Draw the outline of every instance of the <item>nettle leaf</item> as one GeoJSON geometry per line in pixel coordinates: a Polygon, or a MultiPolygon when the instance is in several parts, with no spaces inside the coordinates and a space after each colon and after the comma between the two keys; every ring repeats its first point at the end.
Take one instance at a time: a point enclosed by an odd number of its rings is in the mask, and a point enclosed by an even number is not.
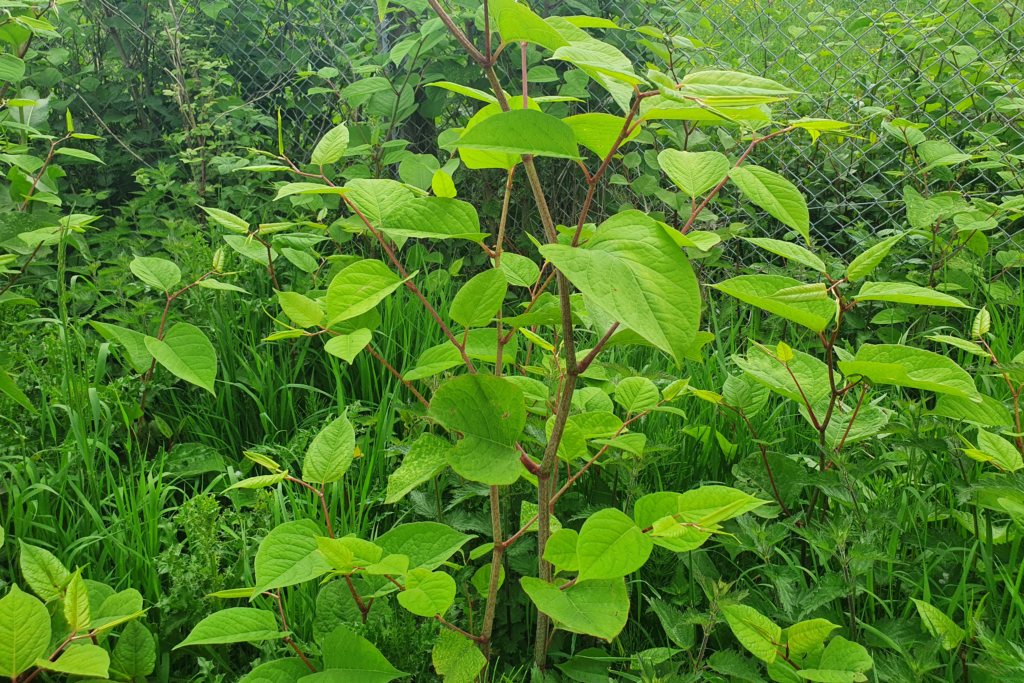
{"type": "Polygon", "coordinates": [[[896,282],[865,282],[859,293],[852,297],[857,301],[882,301],[929,306],[939,306],[959,308],[969,308],[969,306],[953,296],[947,294],[908,283],[896,282]]]}
{"type": "Polygon", "coordinates": [[[619,382],[615,389],[615,401],[629,414],[636,414],[656,407],[661,398],[660,393],[652,381],[644,377],[629,377],[619,382]]]}
{"type": "Polygon", "coordinates": [[[734,168],[730,171],[730,178],[750,200],[785,225],[795,230],[810,244],[809,226],[809,213],[804,195],[793,184],[778,174],[765,168],[753,165],[734,168]]]}
{"type": "Polygon", "coordinates": [[[284,638],[289,633],[279,631],[277,617],[272,611],[254,608],[236,607],[215,612],[198,623],[184,640],[172,649],[178,649],[191,645],[205,645],[247,642],[259,642],[284,638]]]}
{"type": "Polygon", "coordinates": [[[527,154],[575,160],[580,159],[573,130],[570,126],[553,116],[531,109],[520,108],[490,116],[465,131],[453,145],[457,148],[504,154],[519,155],[527,154]]]}
{"type": "Polygon", "coordinates": [[[432,651],[432,661],[435,671],[444,678],[445,683],[473,683],[483,668],[487,664],[487,660],[473,641],[458,633],[444,628],[440,632],[439,638],[432,651]]]}
{"type": "Polygon", "coordinates": [[[158,363],[180,379],[205,389],[215,396],[216,394],[214,386],[217,373],[217,356],[213,345],[200,329],[190,324],[181,322],[174,325],[164,336],[162,340],[151,337],[145,337],[146,348],[158,363]]]}
{"type": "Polygon", "coordinates": [[[281,524],[270,531],[260,544],[255,559],[255,584],[252,597],[260,595],[264,591],[294,585],[317,578],[331,568],[319,553],[317,539],[324,534],[315,522],[305,519],[281,524]]]}
{"type": "Polygon", "coordinates": [[[526,42],[536,44],[553,51],[570,44],[560,33],[522,3],[518,3],[513,0],[493,0],[490,4],[490,15],[494,26],[500,34],[502,40],[506,43],[526,42]]]}
{"type": "Polygon", "coordinates": [[[700,295],[695,275],[686,255],[655,221],[638,211],[627,211],[614,216],[599,226],[591,239],[582,247],[573,248],[566,245],[543,245],[540,250],[587,298],[614,319],[670,355],[679,366],[695,340],[700,320],[700,295]]]}
{"type": "Polygon", "coordinates": [[[718,152],[700,152],[696,153],[667,149],[658,154],[659,165],[673,183],[692,199],[703,195],[719,184],[728,175],[731,164],[726,156],[718,152]]]}
{"type": "Polygon", "coordinates": [[[22,574],[29,587],[43,600],[47,602],[61,598],[66,585],[71,575],[61,562],[51,553],[45,549],[34,546],[23,541],[19,541],[20,551],[19,563],[22,574]]]}
{"type": "MultiPolygon", "coordinates": [[[[596,154],[599,159],[605,159],[612,150],[621,133],[626,122],[625,118],[605,113],[588,113],[569,117],[561,120],[572,128],[577,143],[585,147],[596,154]]],[[[620,141],[620,147],[636,137],[641,131],[641,126],[634,126],[627,136],[620,141]]]]}
{"type": "Polygon", "coordinates": [[[785,258],[802,264],[816,271],[826,273],[826,267],[823,261],[805,248],[791,242],[765,238],[742,238],[748,242],[785,258]]]}
{"type": "Polygon", "coordinates": [[[787,635],[787,644],[791,654],[796,655],[807,653],[822,645],[832,632],[832,631],[841,627],[824,619],[819,618],[799,622],[786,629],[787,635]]]}
{"type": "Polygon", "coordinates": [[[454,579],[445,572],[434,572],[424,569],[413,569],[406,574],[405,590],[398,594],[398,601],[406,609],[416,615],[431,618],[437,615],[443,616],[449,607],[453,604],[456,592],[456,585],[454,579]]]}
{"type": "Polygon", "coordinates": [[[367,347],[372,338],[372,334],[371,330],[364,328],[360,328],[350,334],[337,336],[333,337],[326,342],[324,348],[328,353],[342,359],[351,364],[359,353],[367,347]]]}
{"type": "Polygon", "coordinates": [[[303,328],[318,326],[326,314],[318,303],[298,293],[289,291],[279,291],[277,295],[279,303],[283,311],[293,323],[303,328]]]}
{"type": "Polygon", "coordinates": [[[504,271],[509,285],[524,287],[532,287],[537,281],[541,271],[535,262],[528,257],[512,253],[502,253],[501,258],[500,269],[504,271]]]}
{"type": "Polygon", "coordinates": [[[876,384],[886,384],[920,389],[957,396],[978,402],[982,399],[976,388],[972,377],[951,359],[925,350],[899,345],[877,345],[865,344],[858,351],[853,361],[839,361],[838,368],[848,377],[862,376],[876,384]]]}
{"type": "Polygon", "coordinates": [[[476,209],[467,202],[445,197],[425,197],[411,200],[399,206],[388,215],[385,229],[388,234],[410,238],[463,239],[478,242],[482,241],[489,235],[480,231],[480,222],[476,209]]]}
{"type": "Polygon", "coordinates": [[[36,666],[57,673],[62,673],[66,675],[105,679],[108,677],[110,660],[108,652],[96,644],[71,644],[54,662],[40,658],[36,662],[36,666]]]}
{"type": "Polygon", "coordinates": [[[111,664],[114,669],[130,678],[138,678],[149,676],[155,670],[156,660],[156,644],[152,634],[139,620],[132,620],[126,625],[118,638],[117,643],[113,651],[111,664]]]}
{"type": "Polygon", "coordinates": [[[256,667],[249,673],[238,681],[238,683],[297,683],[301,679],[309,675],[310,671],[304,662],[298,657],[293,657],[267,662],[256,667]]]}
{"type": "Polygon", "coordinates": [[[341,480],[351,465],[355,450],[355,435],[354,430],[346,415],[342,415],[334,420],[326,427],[318,433],[308,448],[303,462],[302,477],[304,481],[321,485],[341,480]]]}
{"type": "Polygon", "coordinates": [[[322,645],[324,670],[301,679],[305,683],[388,683],[392,680],[409,675],[394,668],[374,645],[361,636],[351,631],[344,625],[338,625],[324,640],[322,645]]]}
{"type": "Polygon", "coordinates": [[[848,281],[853,282],[872,273],[875,269],[888,254],[892,247],[904,237],[906,233],[901,233],[887,238],[869,248],[853,259],[847,268],[846,277],[848,281]]]}
{"type": "Polygon", "coordinates": [[[574,530],[562,528],[551,534],[545,546],[543,559],[555,566],[558,570],[571,572],[579,570],[580,564],[577,552],[578,533],[574,530]]]}
{"type": "Polygon", "coordinates": [[[982,401],[978,403],[968,399],[948,394],[943,394],[938,397],[934,408],[924,414],[950,418],[989,427],[1004,427],[1009,428],[1014,426],[1013,418],[1009,410],[999,401],[989,396],[981,395],[982,401]]]}
{"type": "Polygon", "coordinates": [[[404,280],[391,271],[383,262],[375,259],[364,259],[349,266],[337,274],[332,281],[327,292],[327,327],[331,327],[339,322],[353,318],[369,311],[403,284],[404,280]]]}
{"type": "Polygon", "coordinates": [[[924,626],[933,637],[941,639],[943,649],[951,651],[957,648],[963,640],[966,632],[939,609],[924,601],[911,598],[916,606],[924,626]]]}
{"type": "Polygon", "coordinates": [[[154,288],[167,292],[181,280],[181,272],[177,265],[168,260],[159,258],[136,256],[129,265],[133,273],[146,284],[154,288]]]}
{"type": "Polygon", "coordinates": [[[489,269],[475,276],[464,285],[454,297],[449,312],[451,319],[467,328],[486,327],[500,310],[508,289],[508,282],[504,271],[500,269],[489,269]]]}
{"type": "Polygon", "coordinates": [[[471,480],[490,485],[510,485],[519,478],[521,470],[515,444],[527,422],[524,397],[521,389],[500,377],[476,374],[459,376],[446,383],[435,393],[430,405],[430,415],[449,431],[460,433],[463,437],[448,454],[448,462],[457,473],[471,480]]]}
{"type": "Polygon", "coordinates": [[[594,579],[611,579],[625,576],[640,568],[648,559],[653,549],[653,542],[634,521],[617,509],[608,508],[591,515],[584,523],[579,535],[576,548],[580,563],[579,580],[594,579]]]}
{"type": "Polygon", "coordinates": [[[40,600],[20,590],[16,584],[12,584],[6,596],[0,600],[0,676],[7,678],[14,678],[34,665],[37,659],[47,654],[51,636],[51,620],[46,608],[40,600]]]}
{"type": "Polygon", "coordinates": [[[414,569],[418,568],[434,570],[446,561],[466,543],[476,537],[458,532],[446,525],[433,522],[417,522],[397,526],[375,540],[375,544],[389,554],[397,554],[406,555],[409,559],[409,566],[414,569]]]}
{"type": "Polygon", "coordinates": [[[328,131],[317,144],[313,151],[311,158],[311,163],[320,166],[334,164],[342,158],[348,146],[349,140],[349,131],[345,125],[341,124],[328,131]]]}
{"type": "Polygon", "coordinates": [[[751,607],[743,605],[729,605],[722,608],[722,612],[739,642],[756,657],[769,664],[775,661],[778,653],[776,645],[781,642],[781,628],[751,607]]]}
{"type": "Polygon", "coordinates": [[[403,459],[401,465],[389,476],[385,504],[392,504],[397,502],[414,489],[439,475],[447,466],[447,453],[452,448],[452,444],[429,433],[424,433],[414,443],[403,459]]]}
{"type": "Polygon", "coordinates": [[[809,328],[815,332],[821,333],[830,322],[836,311],[836,304],[831,300],[805,301],[785,301],[772,297],[780,291],[798,287],[804,284],[797,280],[783,276],[771,275],[746,275],[729,279],[711,286],[744,302],[758,307],[809,328]]]}
{"type": "Polygon", "coordinates": [[[579,581],[563,591],[556,583],[548,583],[538,578],[524,577],[520,580],[524,590],[540,611],[554,619],[558,628],[575,633],[590,635],[610,641],[621,632],[628,618],[630,603],[628,593],[623,579],[579,581]]]}

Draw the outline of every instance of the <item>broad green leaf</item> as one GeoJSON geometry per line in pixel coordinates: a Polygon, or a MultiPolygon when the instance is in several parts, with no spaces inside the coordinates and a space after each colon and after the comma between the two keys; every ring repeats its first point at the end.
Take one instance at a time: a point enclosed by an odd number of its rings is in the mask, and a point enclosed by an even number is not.
{"type": "Polygon", "coordinates": [[[277,640],[287,636],[288,632],[281,632],[278,627],[277,616],[271,611],[257,608],[235,607],[218,611],[203,619],[194,627],[185,640],[175,646],[174,650],[191,645],[204,645],[277,640]]]}
{"type": "Polygon", "coordinates": [[[943,650],[952,651],[959,646],[965,635],[965,631],[961,628],[939,609],[924,601],[911,598],[916,606],[924,626],[933,637],[941,639],[943,650]]]}
{"type": "Polygon", "coordinates": [[[976,316],[972,324],[972,328],[971,335],[972,339],[979,339],[990,332],[991,326],[991,316],[986,307],[982,307],[976,316]]]}
{"type": "Polygon", "coordinates": [[[934,408],[925,414],[964,421],[988,427],[1004,427],[1009,428],[1014,426],[1013,418],[1009,410],[999,401],[989,396],[982,395],[982,401],[978,403],[968,399],[948,394],[943,394],[938,397],[934,408]]]}
{"type": "Polygon", "coordinates": [[[264,266],[268,266],[270,262],[277,259],[279,255],[276,251],[270,250],[268,256],[268,249],[262,244],[255,241],[251,241],[244,236],[240,235],[224,235],[223,239],[232,249],[246,258],[258,262],[264,266]]]}
{"type": "Polygon", "coordinates": [[[717,96],[721,97],[738,96],[781,96],[798,94],[798,92],[769,79],[735,71],[729,71],[707,70],[708,71],[693,71],[687,74],[680,82],[682,86],[681,92],[695,94],[699,96],[717,96]]]}
{"type": "Polygon", "coordinates": [[[1016,472],[1024,467],[1021,454],[1014,444],[999,436],[978,428],[978,450],[987,456],[988,460],[1005,472],[1016,472]]]}
{"type": "Polygon", "coordinates": [[[407,675],[393,667],[374,645],[361,636],[352,632],[345,625],[340,625],[324,639],[322,650],[325,670],[300,679],[303,683],[385,683],[407,675]]]}
{"type": "Polygon", "coordinates": [[[774,662],[778,653],[776,645],[781,643],[781,628],[751,607],[743,605],[728,605],[721,609],[734,634],[741,644],[756,657],[769,664],[774,662]]]}
{"type": "Polygon", "coordinates": [[[467,202],[445,197],[424,197],[411,200],[394,209],[388,216],[385,229],[388,234],[412,238],[448,239],[453,238],[480,242],[489,235],[480,231],[480,223],[476,209],[467,202]]]}
{"type": "Polygon", "coordinates": [[[670,180],[692,199],[703,195],[719,184],[728,174],[731,165],[725,155],[718,152],[690,152],[667,149],[658,154],[659,164],[670,180]]]}
{"type": "Polygon", "coordinates": [[[599,159],[605,159],[612,150],[613,146],[617,140],[620,147],[634,138],[641,132],[641,126],[633,126],[631,131],[623,139],[619,140],[626,122],[625,118],[605,113],[587,113],[566,118],[562,121],[572,128],[577,143],[585,147],[596,154],[599,159]]]}
{"type": "Polygon", "coordinates": [[[353,427],[346,416],[342,414],[317,434],[308,448],[303,462],[302,477],[305,482],[323,485],[341,480],[351,465],[355,451],[355,435],[353,427]]]}
{"type": "Polygon", "coordinates": [[[75,148],[62,147],[54,150],[54,154],[57,154],[94,162],[106,165],[101,158],[89,152],[75,148]]]}
{"type": "Polygon", "coordinates": [[[767,388],[748,375],[734,375],[730,374],[725,381],[722,393],[725,403],[741,411],[747,418],[751,418],[759,413],[766,403],[769,396],[767,388]]]}
{"type": "Polygon", "coordinates": [[[476,643],[462,635],[448,629],[442,628],[440,632],[439,638],[432,651],[432,661],[435,671],[444,678],[444,683],[473,683],[487,662],[476,643]]]}
{"type": "Polygon", "coordinates": [[[882,301],[929,306],[939,306],[959,308],[968,308],[968,306],[958,299],[948,294],[908,283],[896,282],[865,282],[858,294],[853,297],[856,301],[882,301]]]}
{"type": "Polygon", "coordinates": [[[398,601],[405,609],[419,616],[432,618],[436,615],[444,615],[454,602],[456,591],[456,585],[454,579],[446,573],[421,569],[413,569],[406,574],[405,590],[398,594],[398,601]]]}
{"type": "Polygon", "coordinates": [[[447,467],[447,453],[452,447],[451,443],[425,432],[413,444],[400,465],[389,477],[385,504],[394,504],[420,485],[431,480],[447,467]]]}
{"type": "Polygon", "coordinates": [[[8,396],[26,410],[33,414],[37,412],[35,408],[27,397],[17,384],[3,368],[0,368],[0,391],[8,396]]]}
{"type": "MultiPolygon", "coordinates": [[[[0,79],[9,83],[14,83],[23,79],[26,72],[26,65],[23,59],[13,54],[7,53],[3,53],[0,57],[0,79]]],[[[24,39],[30,38],[32,34],[27,34],[24,39]]]]}
{"type": "Polygon", "coordinates": [[[653,550],[653,542],[634,521],[617,509],[608,508],[591,515],[584,523],[577,542],[577,552],[580,564],[579,580],[592,579],[612,579],[624,576],[640,568],[647,560],[653,550]]]}
{"type": "Polygon", "coordinates": [[[374,543],[352,536],[348,536],[335,539],[324,537],[318,537],[317,542],[320,553],[334,568],[346,572],[350,572],[377,564],[381,559],[384,553],[383,549],[374,543]]]}
{"type": "Polygon", "coordinates": [[[446,383],[435,393],[430,406],[430,415],[449,431],[461,433],[462,439],[448,453],[448,462],[457,473],[471,480],[490,485],[510,485],[518,479],[521,471],[515,444],[527,422],[523,393],[518,387],[499,377],[478,374],[459,376],[446,383]]]}
{"type": "Polygon", "coordinates": [[[375,259],[364,259],[344,269],[335,276],[326,292],[328,328],[339,322],[353,318],[369,311],[403,284],[404,280],[391,271],[383,262],[375,259]]]}
{"type": "Polygon", "coordinates": [[[348,146],[349,140],[349,132],[345,124],[340,124],[327,132],[319,141],[312,152],[311,163],[320,166],[334,164],[342,158],[348,146]]]}
{"type": "Polygon", "coordinates": [[[695,339],[700,321],[700,295],[696,279],[687,257],[657,223],[639,211],[627,211],[614,216],[599,226],[593,237],[582,247],[574,248],[564,245],[544,245],[540,252],[566,275],[571,282],[583,292],[587,300],[600,307],[611,317],[670,355],[679,366],[695,339]]]}
{"type": "Polygon", "coordinates": [[[694,646],[695,639],[695,625],[687,622],[682,611],[663,600],[649,599],[651,610],[655,612],[666,634],[677,647],[686,650],[694,646]]]}
{"type": "MultiPolygon", "coordinates": [[[[51,635],[51,624],[50,617],[44,604],[34,597],[20,590],[16,584],[11,584],[8,592],[0,601],[0,677],[13,678],[32,667],[37,659],[47,654],[51,635]]],[[[23,553],[26,544],[22,543],[23,553]]]]}
{"type": "Polygon", "coordinates": [[[325,316],[324,312],[318,303],[298,293],[289,291],[278,291],[277,295],[279,303],[283,311],[293,323],[303,328],[314,327],[318,326],[325,316]]]}
{"type": "Polygon", "coordinates": [[[400,183],[389,179],[355,179],[348,182],[345,187],[351,191],[344,198],[347,202],[351,202],[368,222],[376,228],[385,228],[390,218],[391,214],[406,203],[415,199],[412,191],[400,183]]]}
{"type": "Polygon", "coordinates": [[[985,357],[989,357],[988,352],[976,343],[961,339],[957,337],[949,335],[930,335],[927,339],[953,346],[973,355],[985,357]]]}
{"type": "Polygon", "coordinates": [[[848,266],[846,272],[847,281],[853,282],[872,273],[875,269],[888,254],[892,247],[904,237],[906,233],[901,233],[889,237],[874,245],[855,257],[848,266]]]}
{"type": "Polygon", "coordinates": [[[431,189],[436,197],[454,199],[457,195],[457,190],[451,175],[445,171],[440,169],[433,174],[431,181],[431,189]]]}
{"type": "Polygon", "coordinates": [[[500,269],[489,269],[475,276],[464,285],[454,297],[449,312],[451,319],[466,328],[486,327],[500,310],[508,289],[508,282],[504,271],[500,269]]]}
{"type": "Polygon", "coordinates": [[[409,570],[409,559],[406,555],[391,554],[376,563],[370,564],[362,568],[365,575],[388,575],[393,577],[406,575],[409,570]]]}
{"type": "MultiPolygon", "coordinates": [[[[449,369],[464,364],[460,352],[449,340],[423,352],[413,370],[403,373],[405,378],[410,381],[432,376],[449,369]]],[[[496,330],[492,328],[469,330],[466,346],[466,353],[472,359],[492,363],[496,363],[496,330]]],[[[514,335],[505,349],[503,356],[503,364],[510,365],[515,361],[519,335],[514,335]]]]}
{"type": "Polygon", "coordinates": [[[159,364],[176,376],[190,383],[200,387],[216,395],[214,386],[217,373],[217,359],[216,352],[211,342],[199,328],[187,323],[180,322],[171,327],[162,340],[147,336],[145,340],[146,348],[159,364]]]}
{"type": "Polygon", "coordinates": [[[433,522],[417,522],[397,526],[375,540],[375,544],[382,548],[389,554],[400,554],[409,556],[409,567],[434,570],[446,561],[466,543],[476,537],[460,533],[445,525],[433,522]]]}
{"type": "Polygon", "coordinates": [[[576,160],[580,159],[573,130],[570,126],[553,116],[531,109],[520,109],[492,115],[465,131],[453,145],[458,148],[513,155],[533,154],[532,155],[576,160]]]}
{"type": "Polygon", "coordinates": [[[249,230],[250,224],[234,214],[223,210],[210,207],[199,207],[217,224],[237,234],[243,235],[248,234],[249,230]]]}
{"type": "Polygon", "coordinates": [[[118,638],[117,643],[113,651],[111,663],[112,668],[130,678],[139,678],[151,675],[155,669],[156,659],[156,643],[151,633],[138,619],[128,622],[118,638]]]}
{"type": "MultiPolygon", "coordinates": [[[[599,648],[588,648],[583,650],[579,650],[569,659],[561,663],[556,663],[557,668],[561,671],[566,679],[583,683],[607,683],[610,679],[611,660],[606,652],[599,648]]],[[[549,677],[544,680],[553,680],[549,677]]]]}
{"type": "Polygon", "coordinates": [[[575,530],[562,528],[551,534],[545,546],[543,558],[555,566],[557,570],[570,572],[579,571],[580,564],[577,552],[577,544],[579,536],[575,530]]]}
{"type": "Polygon", "coordinates": [[[133,273],[146,284],[154,288],[167,292],[181,280],[181,272],[177,265],[168,260],[159,258],[136,256],[129,265],[133,273]]]}
{"type": "Polygon", "coordinates": [[[797,350],[794,351],[794,360],[785,365],[768,355],[764,349],[754,345],[749,350],[746,358],[734,355],[732,359],[742,371],[770,389],[802,405],[805,397],[816,414],[825,408],[831,391],[829,382],[828,367],[821,361],[815,357],[797,350]]]}
{"type": "Polygon", "coordinates": [[[238,683],[297,683],[301,679],[309,675],[310,671],[306,664],[298,657],[291,657],[267,662],[255,667],[252,671],[238,681],[238,683]]]}
{"type": "Polygon", "coordinates": [[[589,76],[595,72],[633,87],[647,82],[635,74],[632,63],[621,51],[611,45],[595,40],[589,40],[584,42],[578,42],[556,49],[551,59],[567,61],[587,71],[589,76]]]}
{"type": "Polygon", "coordinates": [[[833,630],[841,627],[824,619],[819,618],[799,622],[787,628],[787,643],[790,653],[797,655],[810,652],[824,643],[833,630]]]}
{"type": "Polygon", "coordinates": [[[350,334],[337,336],[333,337],[327,341],[324,347],[325,351],[344,360],[348,363],[351,364],[359,353],[366,348],[372,338],[372,332],[365,328],[360,328],[350,334]]]}
{"type": "Polygon", "coordinates": [[[791,242],[765,238],[742,238],[748,242],[783,257],[797,262],[819,272],[826,273],[826,267],[823,261],[805,248],[791,242]]]}
{"type": "Polygon", "coordinates": [[[876,384],[886,384],[914,388],[946,394],[950,394],[976,402],[981,402],[981,396],[978,392],[971,376],[952,360],[934,353],[913,347],[898,345],[877,345],[865,344],[858,351],[853,361],[839,361],[838,368],[848,377],[862,376],[876,384]]]}
{"type": "Polygon", "coordinates": [[[81,575],[81,568],[71,576],[66,588],[63,601],[63,613],[70,632],[74,634],[88,632],[91,620],[88,589],[81,575]]]}
{"type": "Polygon", "coordinates": [[[28,586],[45,602],[61,598],[71,574],[53,554],[42,548],[31,545],[24,541],[20,541],[19,546],[21,551],[19,561],[21,572],[28,586]]]}
{"type": "Polygon", "coordinates": [[[241,480],[224,489],[221,493],[225,494],[229,491],[237,489],[255,489],[264,488],[275,485],[285,480],[289,476],[287,470],[272,474],[260,475],[241,480]]]}
{"type": "Polygon", "coordinates": [[[492,27],[496,28],[505,43],[527,42],[536,44],[553,51],[569,43],[558,31],[549,25],[539,16],[530,10],[525,3],[519,3],[512,0],[490,0],[490,12],[492,27]]]}
{"type": "Polygon", "coordinates": [[[497,104],[497,100],[493,94],[456,83],[445,81],[439,81],[426,84],[427,87],[439,87],[465,96],[474,99],[485,102],[489,104],[497,104]]]}
{"type": "Polygon", "coordinates": [[[298,584],[316,578],[331,569],[319,553],[317,539],[324,534],[315,522],[305,519],[281,524],[270,531],[260,544],[255,559],[255,582],[253,598],[265,591],[298,584]]]}
{"type": "Polygon", "coordinates": [[[222,291],[229,291],[243,293],[248,293],[245,289],[228,283],[213,279],[209,278],[200,281],[198,286],[201,288],[222,291]]]}
{"type": "Polygon", "coordinates": [[[135,589],[126,589],[120,592],[108,594],[97,607],[93,600],[91,591],[90,595],[91,629],[103,628],[105,630],[112,627],[107,626],[116,622],[121,623],[128,619],[134,619],[144,611],[144,604],[142,595],[135,589]]]}
{"type": "Polygon", "coordinates": [[[781,222],[799,233],[810,244],[809,223],[809,213],[804,196],[792,183],[773,171],[754,165],[748,165],[731,169],[729,174],[730,178],[750,200],[781,222]]]}
{"type": "Polygon", "coordinates": [[[293,182],[279,187],[274,199],[279,200],[286,197],[298,195],[327,194],[334,194],[341,195],[349,193],[351,190],[347,187],[340,187],[310,182],[293,182]]]}
{"type": "Polygon", "coordinates": [[[656,406],[660,400],[660,393],[652,381],[644,377],[629,377],[620,381],[615,390],[615,401],[629,414],[634,414],[649,410],[656,406]]]}
{"type": "MultiPolygon", "coordinates": [[[[888,417],[885,411],[875,405],[862,405],[851,425],[849,420],[852,415],[853,405],[846,403],[841,413],[834,413],[826,429],[825,437],[826,443],[830,448],[838,448],[841,442],[848,445],[861,441],[882,432],[888,424],[888,417]]],[[[801,407],[801,412],[810,425],[809,414],[801,407]]]]}
{"type": "Polygon", "coordinates": [[[754,496],[734,488],[717,485],[705,485],[679,495],[677,520],[684,522],[699,522],[704,525],[712,524],[734,518],[764,505],[767,501],[759,500],[754,496]]]}
{"type": "Polygon", "coordinates": [[[750,122],[756,125],[768,122],[772,119],[765,110],[771,112],[767,106],[726,107],[717,106],[713,109],[701,106],[696,102],[688,100],[678,101],[660,95],[646,98],[640,104],[640,120],[674,120],[699,121],[719,123],[750,122]]]}
{"type": "Polygon", "coordinates": [[[88,644],[73,643],[53,662],[40,658],[35,661],[36,666],[54,672],[73,676],[106,679],[109,673],[110,658],[106,650],[96,645],[88,644]]]}
{"type": "Polygon", "coordinates": [[[822,655],[819,665],[821,670],[850,671],[860,673],[866,672],[872,668],[873,661],[865,647],[857,643],[849,641],[841,636],[836,636],[830,641],[822,655]]]}
{"type": "Polygon", "coordinates": [[[524,287],[533,287],[539,276],[540,270],[536,263],[528,257],[512,253],[502,253],[500,269],[504,271],[509,285],[524,287]]]}
{"type": "Polygon", "coordinates": [[[826,328],[835,313],[836,305],[833,301],[783,301],[772,297],[778,292],[803,285],[800,281],[788,277],[773,275],[745,275],[726,280],[711,286],[744,302],[758,307],[809,328],[813,331],[820,333],[826,328]]]}
{"type": "Polygon", "coordinates": [[[555,620],[558,628],[575,633],[590,635],[610,641],[618,635],[625,625],[629,615],[629,596],[623,579],[580,581],[563,591],[557,584],[545,582],[538,578],[524,577],[520,581],[524,590],[540,611],[555,620]]]}

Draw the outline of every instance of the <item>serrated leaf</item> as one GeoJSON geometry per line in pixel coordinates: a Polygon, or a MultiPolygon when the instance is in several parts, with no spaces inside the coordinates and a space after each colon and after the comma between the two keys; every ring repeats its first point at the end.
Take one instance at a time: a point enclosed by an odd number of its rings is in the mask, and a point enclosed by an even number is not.
{"type": "Polygon", "coordinates": [[[519,478],[521,470],[515,444],[527,422],[524,398],[521,389],[502,378],[478,374],[459,376],[446,383],[435,393],[430,406],[430,415],[449,431],[460,433],[462,437],[447,456],[449,464],[463,477],[489,485],[510,485],[519,478]]]}
{"type": "Polygon", "coordinates": [[[217,359],[216,352],[211,342],[199,328],[187,323],[180,322],[171,327],[162,340],[151,337],[145,337],[146,348],[159,364],[176,376],[190,383],[205,389],[215,396],[215,383],[217,372],[217,359]]]}
{"type": "Polygon", "coordinates": [[[692,623],[688,623],[680,610],[663,600],[649,599],[651,610],[655,612],[666,634],[677,647],[686,650],[692,647],[695,641],[695,628],[692,623]]]}
{"type": "Polygon", "coordinates": [[[178,649],[192,645],[207,645],[246,642],[260,642],[284,638],[288,633],[279,630],[276,616],[272,611],[254,608],[236,607],[217,611],[200,621],[183,641],[172,649],[178,649]]]}

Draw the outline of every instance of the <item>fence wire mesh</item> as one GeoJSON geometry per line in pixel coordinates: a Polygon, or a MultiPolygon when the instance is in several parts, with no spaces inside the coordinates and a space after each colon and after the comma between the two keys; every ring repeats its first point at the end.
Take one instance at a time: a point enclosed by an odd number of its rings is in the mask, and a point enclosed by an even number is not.
{"type": "MultiPolygon", "coordinates": [[[[541,16],[580,14],[609,18],[625,29],[604,35],[637,64],[658,63],[660,42],[639,30],[649,26],[684,38],[677,53],[681,69],[708,66],[741,70],[773,78],[808,94],[775,110],[775,119],[814,117],[864,123],[853,135],[824,137],[811,145],[804,134],[782,138],[758,148],[755,160],[798,182],[808,199],[814,238],[838,257],[845,257],[859,241],[905,223],[901,189],[927,164],[892,129],[886,130],[872,107],[886,108],[894,116],[924,124],[927,137],[969,152],[987,145],[991,156],[1015,168],[1021,140],[1013,121],[1019,107],[1012,86],[1022,75],[1022,18],[1015,5],[985,0],[943,3],[885,0],[823,4],[821,0],[701,0],[697,3],[589,0],[547,0],[532,5],[541,16]]],[[[297,72],[333,67],[339,71],[333,83],[339,90],[374,72],[394,72],[395,64],[382,57],[433,17],[424,0],[407,0],[381,23],[376,0],[324,0],[275,3],[258,0],[236,0],[228,22],[219,22],[217,45],[227,59],[243,98],[268,111],[281,109],[298,144],[310,147],[338,113],[324,97],[308,96],[294,79],[297,72]]],[[[1018,185],[1004,173],[963,172],[962,167],[938,165],[928,171],[945,189],[991,199],[1018,185]]],[[[412,116],[391,132],[392,136],[421,141],[410,146],[419,152],[436,152],[436,133],[465,119],[466,109],[451,96],[437,117],[412,116]]],[[[571,170],[550,176],[553,205],[566,215],[582,198],[585,180],[571,170]]],[[[586,101],[575,110],[621,113],[604,91],[591,84],[586,101]]],[[[471,85],[481,77],[478,69],[448,61],[442,66],[445,79],[471,85]]],[[[988,235],[990,249],[1017,248],[1018,231],[1011,222],[988,235]]],[[[716,136],[715,144],[731,144],[727,130],[701,127],[692,137],[716,136]]],[[[639,187],[646,210],[667,210],[653,193],[639,187]]],[[[456,2],[452,9],[468,13],[476,2],[456,2]]],[[[786,230],[773,221],[776,238],[786,230]]],[[[653,172],[642,164],[636,173],[653,172]]],[[[615,195],[616,185],[603,189],[615,195]]]]}

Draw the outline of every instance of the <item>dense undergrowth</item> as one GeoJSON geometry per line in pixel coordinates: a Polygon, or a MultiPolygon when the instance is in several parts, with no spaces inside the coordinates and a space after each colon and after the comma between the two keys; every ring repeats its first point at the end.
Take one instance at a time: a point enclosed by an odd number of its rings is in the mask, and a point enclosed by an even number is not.
{"type": "MultiPolygon", "coordinates": [[[[636,32],[606,18],[503,1],[380,7],[415,28],[389,49],[298,73],[292,104],[331,122],[322,135],[229,94],[235,82],[193,22],[230,21],[231,7],[154,9],[151,47],[169,60],[163,101],[155,106],[157,76],[126,50],[101,87],[124,87],[131,115],[103,120],[79,90],[91,76],[75,53],[96,30],[89,12],[102,11],[115,29],[135,26],[136,8],[15,4],[1,25],[6,181],[0,204],[0,555],[0,675],[19,681],[73,679],[313,682],[468,681],[1023,681],[1024,467],[1019,397],[1024,384],[1017,96],[1013,61],[985,67],[1017,39],[1012,27],[971,54],[925,41],[892,16],[849,27],[921,52],[917,100],[855,104],[862,93],[720,69],[706,25],[684,13],[636,32]],[[846,102],[831,119],[806,116],[831,97],[846,102]],[[870,165],[886,185],[853,182],[870,165]],[[650,51],[646,64],[624,56],[639,43],[650,51]],[[876,202],[868,212],[853,209],[852,197],[876,202]],[[340,88],[340,68],[362,77],[340,88]],[[932,97],[954,104],[938,115],[932,97]]],[[[951,36],[971,7],[918,30],[951,36]]]]}

